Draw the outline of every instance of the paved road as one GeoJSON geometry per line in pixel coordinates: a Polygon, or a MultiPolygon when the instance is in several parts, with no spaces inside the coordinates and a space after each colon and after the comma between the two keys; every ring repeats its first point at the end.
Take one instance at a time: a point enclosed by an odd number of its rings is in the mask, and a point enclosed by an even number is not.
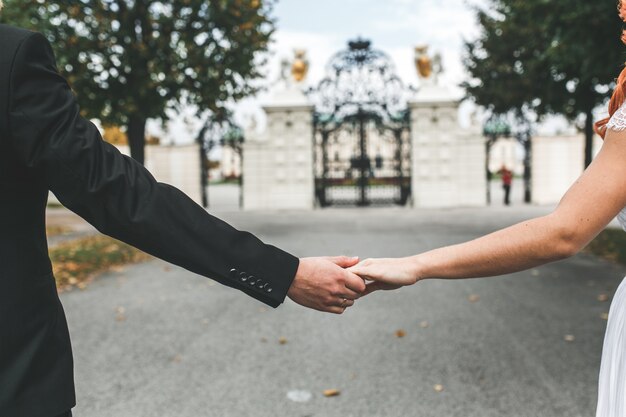
{"type": "MultiPolygon", "coordinates": [[[[583,254],[567,261],[507,277],[450,282],[432,281],[394,293],[375,294],[362,300],[343,316],[333,316],[305,310],[290,302],[274,311],[243,295],[158,260],[102,276],[85,290],[62,294],[74,342],[78,403],[76,417],[242,417],[284,417],[530,416],[592,416],[595,409],[597,375],[605,322],[601,317],[610,305],[596,300],[600,293],[612,294],[626,269],[583,254]],[[342,391],[339,397],[325,398],[321,391],[332,388],[342,391]],[[400,328],[407,333],[402,339],[394,335],[400,328]],[[574,342],[565,342],[564,335],[574,335],[574,342]],[[479,295],[479,301],[469,302],[469,295],[479,295]],[[438,383],[444,387],[442,393],[433,389],[438,383]]],[[[255,213],[232,212],[221,216],[300,256],[343,253],[370,256],[401,256],[474,237],[524,218],[545,213],[547,208],[497,208],[418,211],[399,209],[354,209],[305,212],[255,213]]]]}

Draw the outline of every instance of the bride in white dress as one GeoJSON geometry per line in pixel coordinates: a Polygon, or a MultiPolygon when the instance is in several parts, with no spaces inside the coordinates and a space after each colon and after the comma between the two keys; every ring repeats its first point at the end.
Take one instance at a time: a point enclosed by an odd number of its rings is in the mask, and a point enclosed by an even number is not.
{"type": "MultiPolygon", "coordinates": [[[[546,216],[526,221],[466,243],[442,248],[407,258],[367,259],[350,269],[370,282],[365,294],[378,290],[396,289],[428,278],[455,279],[501,275],[523,270],[571,256],[580,251],[617,216],[626,231],[626,68],[618,78],[617,85],[609,106],[610,117],[597,123],[596,130],[605,140],[601,150],[593,162],[564,196],[554,212],[546,216]]],[[[625,278],[614,296],[609,315],[602,356],[596,417],[626,417],[626,282],[625,278]]],[[[626,22],[626,3],[619,6],[620,16],[626,22]]],[[[626,29],[622,38],[626,42],[626,29]]]]}

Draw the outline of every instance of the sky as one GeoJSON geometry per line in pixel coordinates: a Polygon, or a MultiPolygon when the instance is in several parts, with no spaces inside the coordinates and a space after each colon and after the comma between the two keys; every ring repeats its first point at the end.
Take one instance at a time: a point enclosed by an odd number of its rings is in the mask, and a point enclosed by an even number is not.
{"type": "MultiPolygon", "coordinates": [[[[456,86],[466,78],[462,63],[464,40],[474,40],[480,32],[471,7],[485,5],[485,0],[294,0],[279,0],[275,5],[273,15],[277,22],[268,65],[263,70],[266,76],[262,83],[266,90],[255,97],[244,100],[234,107],[237,121],[241,124],[249,123],[251,117],[262,119],[261,104],[268,101],[272,82],[278,78],[281,59],[292,59],[294,49],[306,49],[310,67],[305,86],[314,86],[324,77],[326,64],[333,54],[347,47],[347,42],[359,36],[372,41],[372,47],[383,50],[391,57],[395,64],[397,73],[406,85],[418,86],[419,82],[414,63],[414,46],[428,44],[431,54],[440,53],[443,59],[444,72],[440,81],[456,86]]],[[[199,129],[192,110],[170,123],[165,142],[182,143],[192,141],[194,133],[199,129]]],[[[157,123],[152,123],[150,131],[159,130],[157,123]]]]}

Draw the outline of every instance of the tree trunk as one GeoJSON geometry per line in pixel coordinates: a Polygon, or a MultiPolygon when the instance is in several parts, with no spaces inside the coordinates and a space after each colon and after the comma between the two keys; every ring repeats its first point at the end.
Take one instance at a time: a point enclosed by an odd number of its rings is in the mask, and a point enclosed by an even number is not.
{"type": "Polygon", "coordinates": [[[593,141],[595,133],[593,126],[593,113],[591,108],[585,112],[586,117],[584,130],[585,138],[585,148],[584,152],[585,154],[584,167],[587,168],[592,161],[593,155],[593,141]]]}
{"type": "Polygon", "coordinates": [[[137,115],[131,115],[128,124],[128,140],[131,156],[134,159],[138,162],[143,165],[145,157],[145,135],[147,118],[137,115]]]}
{"type": "Polygon", "coordinates": [[[201,193],[202,205],[205,209],[209,207],[208,194],[208,179],[209,171],[207,154],[203,141],[199,140],[200,164],[200,171],[201,179],[200,177],[201,193]]]}
{"type": "Polygon", "coordinates": [[[532,139],[530,133],[528,133],[525,138],[523,143],[524,147],[524,171],[523,175],[524,181],[524,202],[528,204],[532,203],[532,139]]]}

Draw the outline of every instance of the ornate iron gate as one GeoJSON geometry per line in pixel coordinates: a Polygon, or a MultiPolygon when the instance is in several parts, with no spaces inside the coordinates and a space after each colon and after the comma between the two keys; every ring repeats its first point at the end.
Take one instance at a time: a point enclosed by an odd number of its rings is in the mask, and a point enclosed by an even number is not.
{"type": "Polygon", "coordinates": [[[406,204],[410,196],[411,173],[410,160],[410,125],[407,96],[410,92],[396,75],[393,64],[388,56],[382,52],[371,48],[370,41],[359,39],[348,43],[348,49],[337,53],[328,64],[328,75],[316,88],[308,91],[315,105],[314,123],[315,157],[315,186],[317,202],[322,206],[339,205],[406,204]]]}

